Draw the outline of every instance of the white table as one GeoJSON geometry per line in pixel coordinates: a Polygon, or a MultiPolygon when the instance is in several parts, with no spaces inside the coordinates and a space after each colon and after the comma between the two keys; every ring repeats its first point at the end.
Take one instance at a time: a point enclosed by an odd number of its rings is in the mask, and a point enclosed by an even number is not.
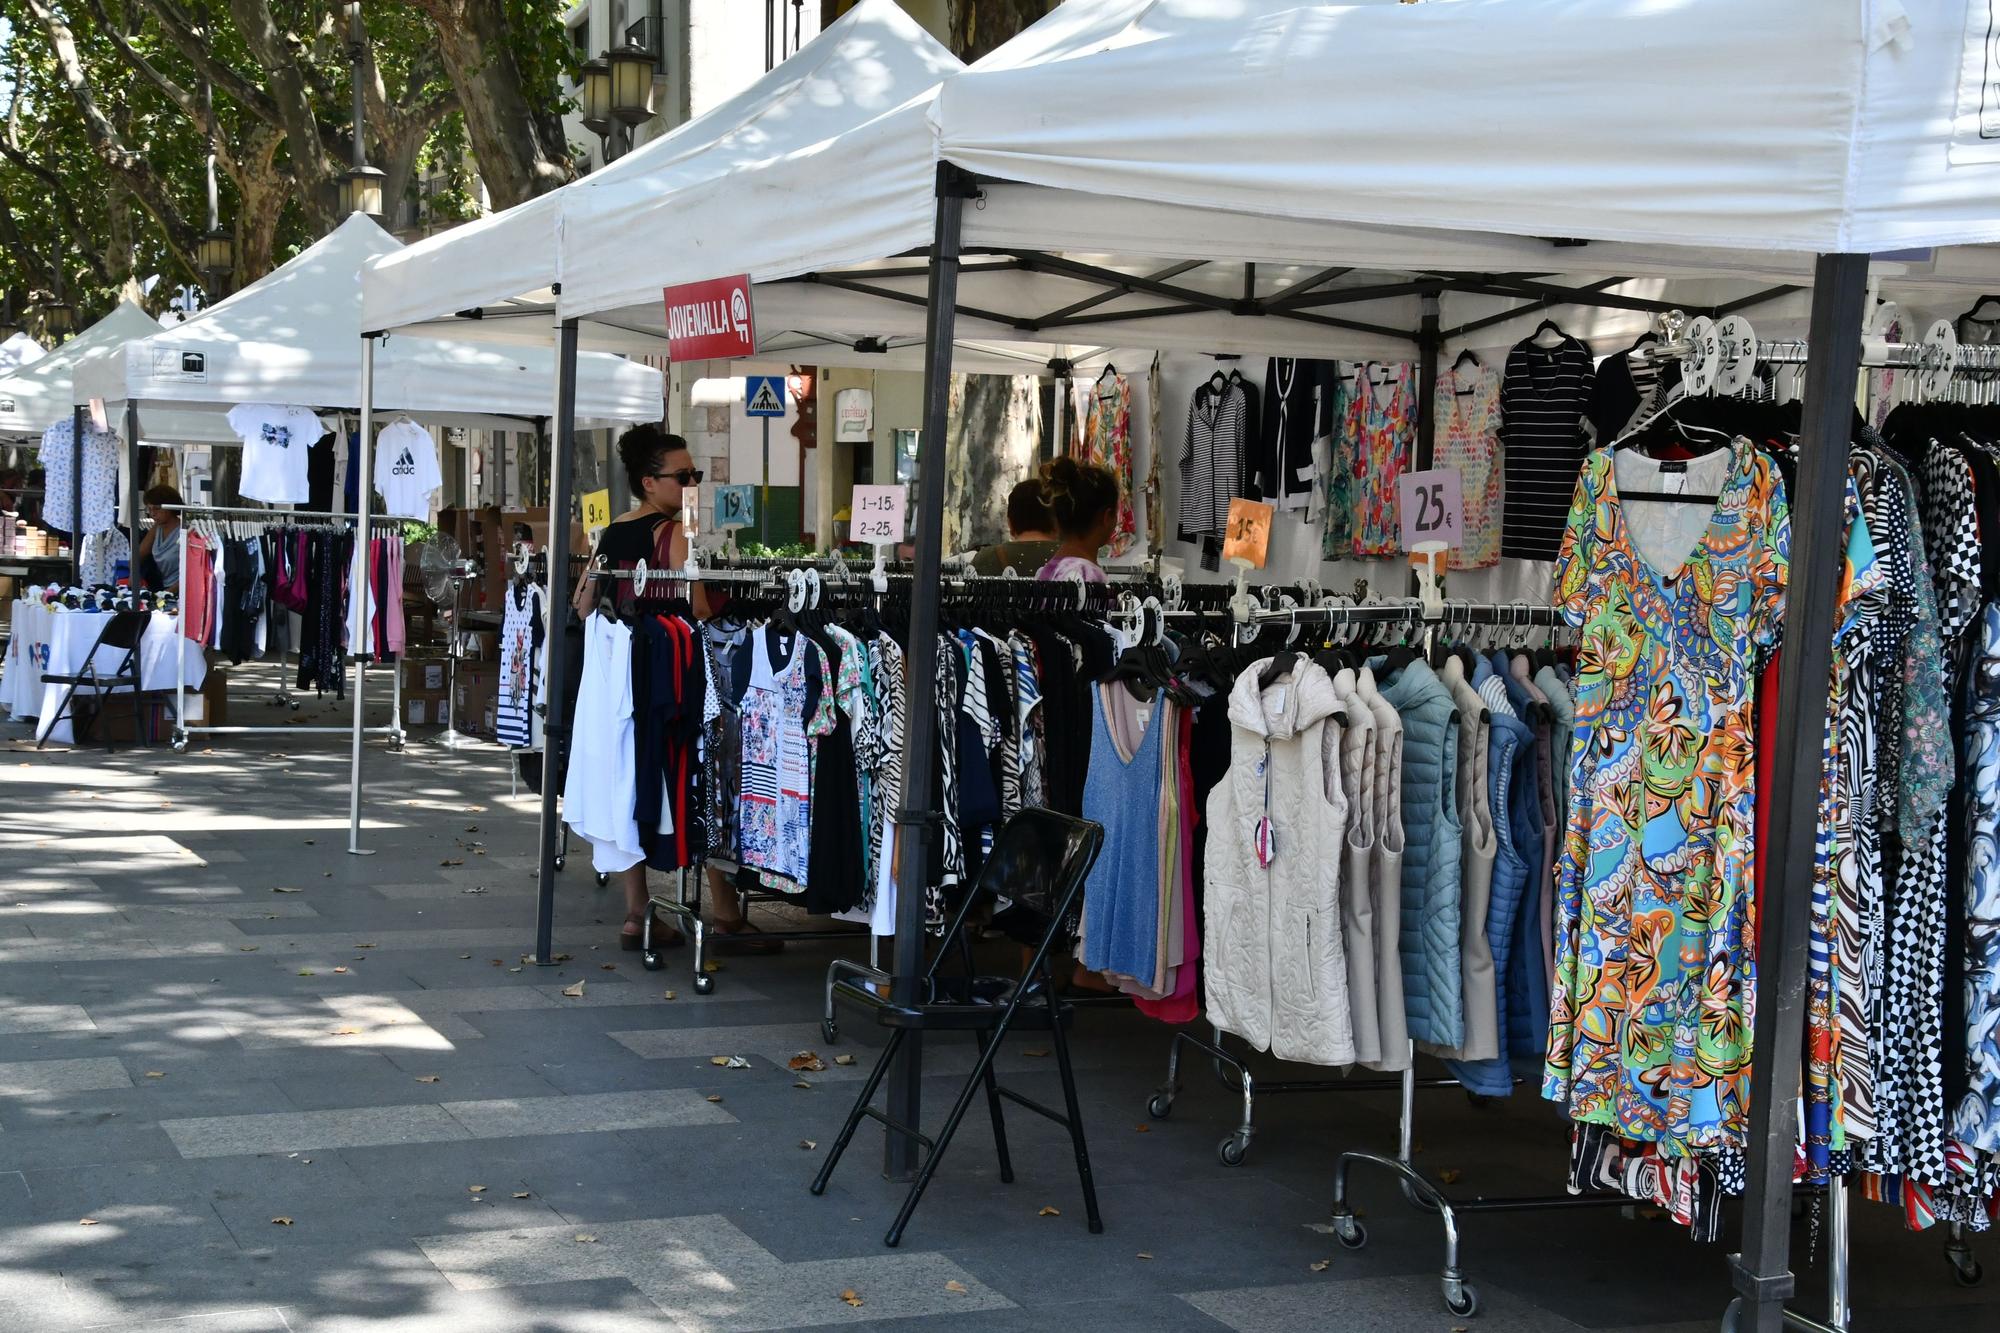
{"type": "MultiPolygon", "coordinates": [[[[64,743],[74,741],[71,720],[67,714],[51,727],[49,721],[60,706],[66,686],[42,683],[43,674],[73,674],[81,670],[110,613],[73,611],[16,601],[5,679],[0,681],[0,696],[17,720],[31,716],[41,719],[36,736],[64,743]]],[[[179,670],[185,670],[188,688],[199,689],[206,677],[206,660],[202,648],[180,636],[177,615],[154,611],[139,646],[139,679],[143,689],[173,690],[179,670]]],[[[99,648],[95,667],[106,674],[116,670],[123,655],[119,649],[99,648]]]]}

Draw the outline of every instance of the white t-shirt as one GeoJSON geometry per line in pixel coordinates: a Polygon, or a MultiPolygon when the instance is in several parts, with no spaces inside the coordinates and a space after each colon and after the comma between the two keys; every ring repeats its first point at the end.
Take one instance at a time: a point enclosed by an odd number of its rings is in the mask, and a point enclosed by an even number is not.
{"type": "Polygon", "coordinates": [[[405,418],[391,423],[380,432],[375,447],[374,482],[385,503],[384,513],[391,516],[427,520],[430,516],[430,498],[443,484],[435,444],[429,431],[405,418]]]}
{"type": "Polygon", "coordinates": [[[329,430],[314,412],[298,405],[240,404],[229,411],[227,421],[243,442],[243,458],[239,490],[243,496],[273,504],[302,504],[310,500],[307,453],[329,430]]]}

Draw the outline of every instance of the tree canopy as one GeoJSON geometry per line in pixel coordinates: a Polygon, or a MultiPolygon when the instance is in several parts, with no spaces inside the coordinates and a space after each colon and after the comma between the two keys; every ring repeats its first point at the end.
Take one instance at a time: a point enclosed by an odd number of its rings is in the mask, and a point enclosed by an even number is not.
{"type": "MultiPolygon", "coordinates": [[[[351,158],[352,78],[346,5],[318,0],[0,0],[0,286],[28,305],[60,289],[87,319],[103,313],[134,282],[158,274],[167,289],[201,281],[196,251],[207,226],[206,171],[212,119],[222,225],[234,236],[237,284],[258,278],[336,223],[338,183],[351,158]]],[[[446,221],[470,212],[475,171],[496,208],[557,187],[575,174],[561,124],[564,78],[575,58],[551,0],[365,0],[366,54],[362,72],[368,162],[386,173],[385,202],[393,221],[421,191],[431,216],[446,221]]]]}

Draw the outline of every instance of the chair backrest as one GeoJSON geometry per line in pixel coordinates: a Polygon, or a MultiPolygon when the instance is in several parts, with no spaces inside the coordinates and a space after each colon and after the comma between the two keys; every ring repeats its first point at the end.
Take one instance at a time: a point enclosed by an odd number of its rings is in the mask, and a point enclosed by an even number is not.
{"type": "Polygon", "coordinates": [[[974,885],[973,897],[992,895],[1005,898],[1046,921],[1066,912],[1088,875],[1103,845],[1103,827],[1095,822],[1037,807],[1020,810],[1002,826],[974,885]]]}
{"type": "Polygon", "coordinates": [[[127,650],[136,650],[143,634],[150,622],[150,612],[135,610],[113,611],[98,640],[98,646],[127,650]]]}

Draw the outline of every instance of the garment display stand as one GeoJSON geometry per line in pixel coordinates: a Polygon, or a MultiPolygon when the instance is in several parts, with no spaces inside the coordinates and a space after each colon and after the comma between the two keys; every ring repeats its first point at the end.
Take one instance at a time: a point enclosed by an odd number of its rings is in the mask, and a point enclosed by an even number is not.
{"type": "MultiPolygon", "coordinates": [[[[356,516],[331,512],[183,504],[165,507],[180,514],[181,569],[186,570],[189,521],[213,520],[246,529],[277,525],[345,529],[356,526],[356,516]]],[[[227,734],[356,734],[355,726],[308,725],[304,726],[188,725],[184,722],[186,683],[185,660],[177,655],[175,698],[175,727],[171,744],[176,752],[185,752],[192,736],[227,734]]],[[[389,725],[365,729],[366,734],[387,735],[392,750],[401,750],[405,739],[401,724],[401,671],[394,674],[392,713],[389,725]]],[[[279,702],[298,707],[283,679],[286,657],[282,650],[277,659],[280,670],[279,702]]],[[[392,527],[404,521],[377,515],[371,524],[392,527]]],[[[357,694],[361,688],[361,675],[357,672],[354,684],[357,694]]]]}

